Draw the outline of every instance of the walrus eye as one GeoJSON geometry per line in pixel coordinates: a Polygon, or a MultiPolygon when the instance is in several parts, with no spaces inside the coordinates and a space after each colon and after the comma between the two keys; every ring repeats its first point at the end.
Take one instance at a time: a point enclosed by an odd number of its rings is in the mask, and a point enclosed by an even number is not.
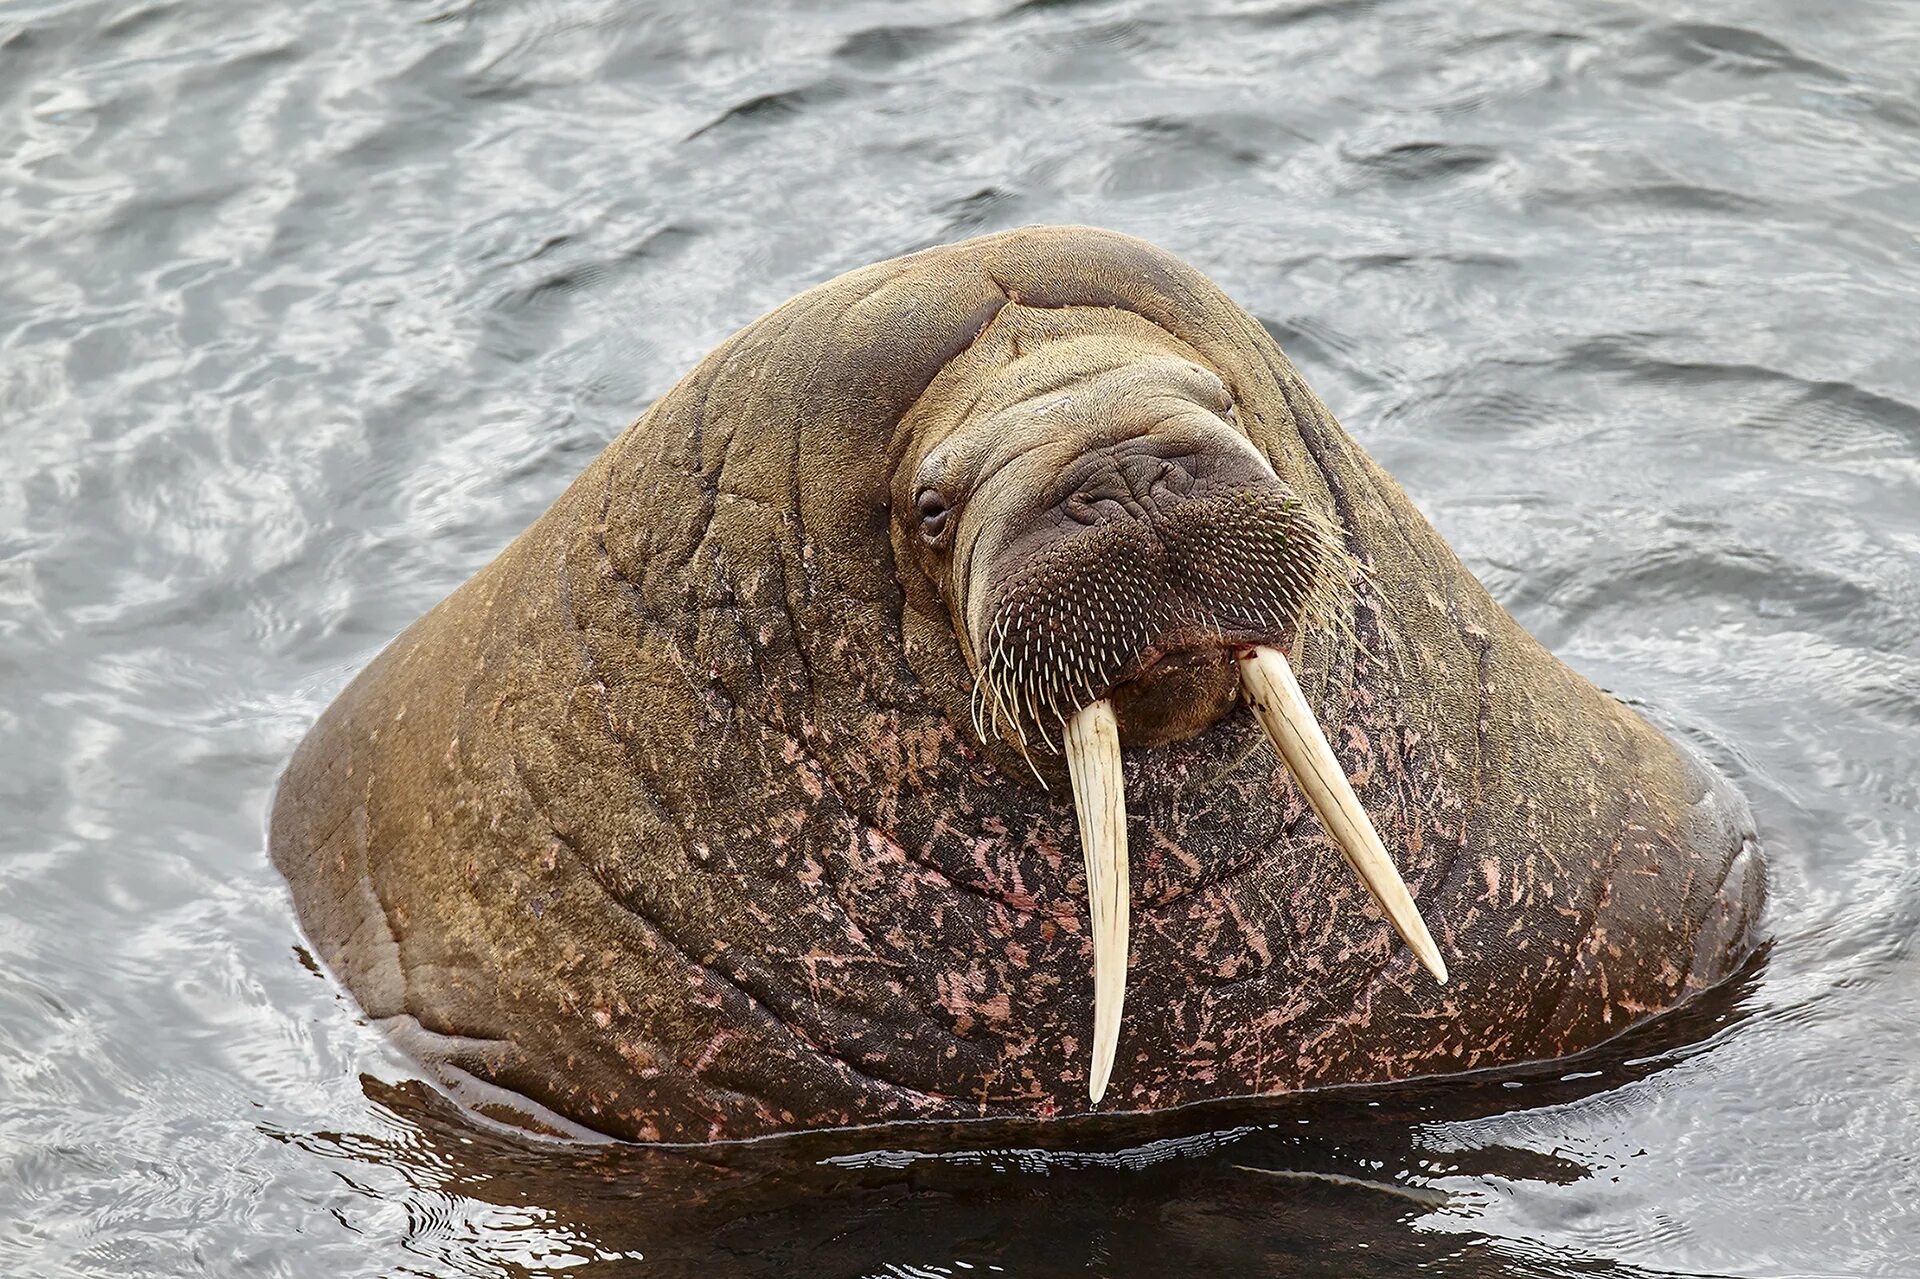
{"type": "Polygon", "coordinates": [[[942,542],[950,522],[950,508],[944,496],[932,488],[922,488],[916,500],[916,506],[921,522],[921,535],[929,545],[939,546],[942,542]]]}

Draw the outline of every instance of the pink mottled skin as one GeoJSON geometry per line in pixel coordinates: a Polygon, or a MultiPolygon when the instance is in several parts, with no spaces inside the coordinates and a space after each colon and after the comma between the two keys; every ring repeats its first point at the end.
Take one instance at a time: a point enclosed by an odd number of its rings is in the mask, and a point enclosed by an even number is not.
{"type": "Polygon", "coordinates": [[[1079,534],[1049,484],[1101,450],[1131,449],[1213,414],[1181,464],[1196,487],[1151,498],[1143,509],[1255,484],[1234,468],[1257,454],[1287,492],[1336,525],[1363,572],[1340,627],[1300,626],[1300,680],[1454,974],[1444,989],[1423,974],[1352,876],[1209,658],[1130,670],[1120,685],[1133,858],[1131,982],[1107,1110],[1134,1110],[1555,1057],[1587,1047],[1721,979],[1753,946],[1765,880],[1745,808],[1717,778],[1633,713],[1561,665],[1507,616],[1304,385],[1261,327],[1191,268],[1138,241],[1082,228],[1038,228],[929,251],[839,278],[797,298],[726,342],[605,451],[537,524],[379,656],[326,712],[288,766],[270,839],[314,949],[364,1005],[449,1081],[477,1077],[521,1095],[538,1121],[644,1140],[697,1141],[902,1119],[1060,1116],[1085,1110],[1092,1007],[1084,873],[1058,755],[1022,756],[973,719],[981,609],[1020,564],[1079,534]],[[915,485],[963,445],[987,454],[1031,423],[1026,406],[1056,425],[996,482],[959,468],[946,549],[923,538],[915,485]],[[1253,450],[1214,456],[1206,431],[1241,431],[1253,450]]]}

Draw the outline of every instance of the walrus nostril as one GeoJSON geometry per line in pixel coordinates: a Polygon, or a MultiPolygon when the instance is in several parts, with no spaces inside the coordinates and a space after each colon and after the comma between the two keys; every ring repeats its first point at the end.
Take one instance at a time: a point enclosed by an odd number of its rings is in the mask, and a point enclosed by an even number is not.
{"type": "Polygon", "coordinates": [[[1147,519],[1164,507],[1192,495],[1196,487],[1196,477],[1183,458],[1165,456],[1143,449],[1102,456],[1080,477],[1060,506],[1072,519],[1087,525],[1120,518],[1147,519]]]}

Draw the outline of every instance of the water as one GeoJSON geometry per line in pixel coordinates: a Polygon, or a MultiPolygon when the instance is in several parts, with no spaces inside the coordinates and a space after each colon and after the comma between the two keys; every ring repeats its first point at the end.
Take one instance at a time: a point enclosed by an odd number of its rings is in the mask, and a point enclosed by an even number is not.
{"type": "Polygon", "coordinates": [[[1048,1274],[1909,1275],[1920,1273],[1920,868],[1920,8],[1904,3],[1364,3],[797,4],[758,10],[581,0],[280,5],[0,0],[0,1216],[0,1273],[12,1275],[1048,1274]],[[724,335],[810,283],[913,247],[1031,221],[1088,221],[1147,236],[1195,262],[1270,326],[1315,386],[1515,614],[1568,660],[1712,756],[1750,795],[1773,858],[1772,948],[1732,989],[1584,1062],[1509,1076],[1182,1113],[1154,1123],[829,1137],[692,1154],[544,1145],[482,1129],[445,1107],[298,952],[288,899],[262,852],[268,789],[295,741],[354,669],[532,520],[608,438],[724,335]]]}

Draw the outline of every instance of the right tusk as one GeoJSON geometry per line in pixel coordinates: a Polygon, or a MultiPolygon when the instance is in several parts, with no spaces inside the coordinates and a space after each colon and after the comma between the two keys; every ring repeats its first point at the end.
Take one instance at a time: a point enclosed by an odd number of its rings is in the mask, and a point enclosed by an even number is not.
{"type": "Polygon", "coordinates": [[[1388,920],[1439,983],[1448,981],[1447,969],[1408,890],[1354,792],[1314,716],[1283,653],[1266,645],[1238,651],[1238,666],[1244,688],[1258,718],[1326,831],[1381,907],[1388,920]]]}
{"type": "Polygon", "coordinates": [[[1097,1104],[1104,1095],[1115,1058],[1125,996],[1129,947],[1130,890],[1124,786],[1118,726],[1112,702],[1102,699],[1078,711],[1065,727],[1065,753],[1072,783],[1087,879],[1093,946],[1095,1009],[1092,1063],[1089,1078],[1089,1099],[1097,1104]]]}

